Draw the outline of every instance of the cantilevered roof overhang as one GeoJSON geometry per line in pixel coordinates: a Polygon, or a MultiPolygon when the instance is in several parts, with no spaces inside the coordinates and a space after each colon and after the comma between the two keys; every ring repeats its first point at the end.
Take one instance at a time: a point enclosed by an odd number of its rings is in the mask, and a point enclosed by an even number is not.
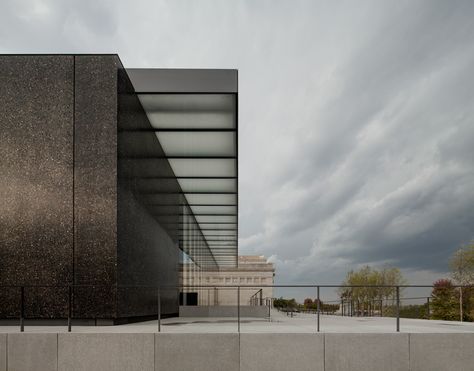
{"type": "MultiPolygon", "coordinates": [[[[167,160],[179,184],[180,201],[183,207],[178,215],[167,214],[166,209],[160,208],[161,217],[180,224],[179,236],[180,246],[194,262],[202,267],[228,267],[237,265],[238,245],[238,87],[237,70],[177,69],[127,69],[128,74],[150,123],[150,128],[140,130],[152,131],[156,135],[164,154],[163,159],[167,160]],[[197,238],[186,238],[187,224],[197,224],[197,228],[191,233],[198,234],[197,238]]],[[[147,177],[140,179],[143,189],[147,189],[150,197],[159,198],[160,194],[168,192],[163,185],[163,180],[147,177]]]]}

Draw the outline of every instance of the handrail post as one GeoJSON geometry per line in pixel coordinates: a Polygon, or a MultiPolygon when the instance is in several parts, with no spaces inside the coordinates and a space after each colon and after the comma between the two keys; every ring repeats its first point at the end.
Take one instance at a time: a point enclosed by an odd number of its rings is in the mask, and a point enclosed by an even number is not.
{"type": "Polygon", "coordinates": [[[266,303],[268,307],[268,319],[270,323],[271,321],[271,299],[266,299],[266,303]]]}
{"type": "Polygon", "coordinates": [[[240,286],[238,286],[237,289],[237,308],[238,326],[238,333],[240,333],[240,286]]]}
{"type": "Polygon", "coordinates": [[[317,286],[317,332],[320,332],[320,288],[321,287],[317,286]]]}
{"type": "Polygon", "coordinates": [[[72,323],[72,288],[70,284],[68,287],[68,332],[71,332],[72,323]]]}
{"type": "Polygon", "coordinates": [[[157,297],[157,301],[158,309],[157,307],[158,317],[158,332],[161,332],[161,297],[160,288],[158,285],[157,297]]]}
{"type": "Polygon", "coordinates": [[[21,296],[20,307],[20,331],[23,332],[24,332],[24,286],[21,286],[20,291],[21,296]]]}
{"type": "Polygon", "coordinates": [[[396,325],[396,331],[399,332],[400,332],[400,290],[399,286],[396,286],[396,325]]]}

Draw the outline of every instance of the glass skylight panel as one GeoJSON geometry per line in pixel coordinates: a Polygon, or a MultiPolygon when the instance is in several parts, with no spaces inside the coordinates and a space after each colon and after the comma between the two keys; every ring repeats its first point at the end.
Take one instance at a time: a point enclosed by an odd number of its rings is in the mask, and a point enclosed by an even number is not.
{"type": "Polygon", "coordinates": [[[159,129],[184,129],[188,128],[193,129],[232,129],[236,127],[236,100],[234,94],[140,94],[139,98],[146,112],[152,127],[159,129]]]}
{"type": "Polygon", "coordinates": [[[169,162],[174,172],[177,177],[231,177],[236,175],[236,163],[235,159],[169,159],[169,162]]]}
{"type": "Polygon", "coordinates": [[[189,112],[152,112],[147,114],[149,120],[153,128],[158,129],[233,129],[235,126],[235,115],[232,113],[198,112],[193,113],[189,112]]]}
{"type": "Polygon", "coordinates": [[[229,112],[231,113],[235,111],[236,107],[234,94],[224,94],[220,93],[208,94],[174,94],[158,93],[156,94],[140,94],[139,97],[144,108],[148,111],[163,111],[194,112],[207,111],[229,112]]]}
{"type": "Polygon", "coordinates": [[[209,245],[211,251],[217,251],[219,249],[229,249],[224,251],[235,251],[237,244],[233,244],[235,245],[209,245]]]}
{"type": "Polygon", "coordinates": [[[228,224],[216,223],[214,224],[200,224],[201,231],[202,230],[228,230],[236,230],[237,228],[236,224],[228,224]]]}
{"type": "Polygon", "coordinates": [[[231,236],[216,236],[214,237],[208,237],[206,238],[206,242],[209,244],[211,244],[215,242],[235,242],[236,240],[236,238],[231,236]]]}
{"type": "Polygon", "coordinates": [[[188,179],[184,178],[178,180],[183,192],[187,193],[188,192],[237,192],[237,179],[221,179],[217,178],[213,179],[207,179],[203,178],[197,179],[188,179]]]}
{"type": "Polygon", "coordinates": [[[233,249],[216,252],[213,252],[213,254],[216,259],[218,258],[223,260],[226,259],[226,260],[232,258],[235,254],[236,248],[233,248],[233,249]]]}
{"type": "Polygon", "coordinates": [[[236,156],[236,149],[235,132],[206,132],[168,131],[166,132],[157,132],[156,134],[166,155],[170,157],[176,156],[199,157],[201,156],[228,157],[236,156]]]}
{"type": "MultiPolygon", "coordinates": [[[[232,244],[234,245],[209,245],[212,251],[216,251],[220,250],[231,251],[236,248],[236,244],[232,244]]],[[[187,248],[193,245],[191,243],[183,242],[182,246],[187,248]]],[[[206,248],[207,250],[207,247],[206,248]]]]}
{"type": "Polygon", "coordinates": [[[196,215],[196,219],[198,223],[237,223],[237,216],[219,215],[196,215]]]}
{"type": "Polygon", "coordinates": [[[226,239],[228,240],[221,238],[217,237],[215,238],[209,238],[208,237],[207,242],[209,246],[218,246],[216,247],[223,246],[223,247],[230,246],[228,247],[234,246],[237,244],[236,240],[226,239]]]}
{"type": "Polygon", "coordinates": [[[202,231],[203,235],[207,237],[212,236],[226,236],[231,237],[229,236],[237,237],[237,231],[216,231],[212,230],[214,231],[202,231]]]}
{"type": "Polygon", "coordinates": [[[237,207],[235,206],[191,206],[192,209],[194,214],[218,215],[222,214],[226,215],[230,214],[232,215],[236,215],[237,213],[237,207]]]}
{"type": "Polygon", "coordinates": [[[237,205],[237,194],[214,194],[212,193],[210,194],[190,193],[185,195],[186,199],[190,205],[237,205]]]}

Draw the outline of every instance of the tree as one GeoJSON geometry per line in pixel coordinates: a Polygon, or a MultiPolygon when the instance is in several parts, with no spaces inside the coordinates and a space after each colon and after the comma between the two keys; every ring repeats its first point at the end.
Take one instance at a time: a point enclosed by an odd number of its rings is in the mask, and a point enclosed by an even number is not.
{"type": "Polygon", "coordinates": [[[313,300],[310,298],[306,298],[304,301],[304,307],[307,309],[311,309],[313,304],[313,300]]]}
{"type": "Polygon", "coordinates": [[[279,298],[274,300],[274,307],[280,310],[280,309],[290,311],[296,310],[295,309],[299,306],[294,298],[290,299],[285,299],[281,297],[279,298]]]}
{"type": "Polygon", "coordinates": [[[385,267],[380,270],[375,269],[368,266],[366,266],[357,271],[352,270],[348,272],[342,285],[353,286],[356,287],[343,287],[338,290],[341,299],[347,303],[351,303],[351,307],[355,306],[357,314],[366,314],[373,315],[377,306],[382,312],[383,301],[392,300],[392,305],[396,297],[396,289],[394,286],[403,285],[405,281],[399,269],[395,268],[385,267]],[[384,286],[391,286],[393,287],[382,287],[384,286]]]}
{"type": "Polygon", "coordinates": [[[433,285],[434,286],[431,295],[431,318],[439,320],[455,320],[458,318],[457,301],[457,293],[453,284],[451,280],[447,279],[440,279],[435,281],[433,285]]]}
{"type": "MultiPolygon", "coordinates": [[[[393,286],[397,286],[402,285],[406,283],[406,281],[403,276],[399,269],[394,267],[384,267],[380,274],[381,276],[381,285],[393,286]]],[[[396,287],[386,287],[381,290],[384,300],[388,300],[392,299],[393,302],[396,298],[396,287]]]]}
{"type": "Polygon", "coordinates": [[[423,303],[425,304],[415,304],[407,305],[400,307],[400,317],[403,318],[427,319],[428,319],[428,303],[423,303]]]}
{"type": "Polygon", "coordinates": [[[321,302],[321,306],[320,310],[324,313],[329,314],[333,314],[340,309],[340,308],[339,304],[325,304],[321,302]]]}
{"type": "MultiPolygon", "coordinates": [[[[465,286],[474,285],[474,241],[471,241],[471,243],[463,246],[452,255],[450,262],[451,274],[456,283],[459,285],[465,286]]],[[[463,311],[464,307],[463,296],[465,290],[461,286],[459,289],[459,312],[460,320],[462,321],[464,317],[463,311]]],[[[469,307],[471,306],[472,298],[468,296],[467,305],[469,307]]],[[[473,313],[469,313],[467,317],[471,317],[473,313]]]]}

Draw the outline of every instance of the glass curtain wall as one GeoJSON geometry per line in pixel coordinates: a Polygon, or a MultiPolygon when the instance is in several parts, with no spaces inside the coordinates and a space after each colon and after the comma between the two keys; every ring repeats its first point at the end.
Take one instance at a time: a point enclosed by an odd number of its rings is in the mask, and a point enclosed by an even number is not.
{"type": "MultiPolygon", "coordinates": [[[[180,225],[178,229],[179,246],[183,252],[181,263],[181,282],[185,285],[203,285],[201,270],[217,270],[222,267],[237,266],[237,210],[238,206],[237,187],[237,94],[145,93],[138,92],[139,99],[148,117],[153,131],[161,146],[179,185],[180,203],[180,225]]],[[[214,300],[207,290],[190,288],[187,292],[194,293],[193,299],[187,295],[182,296],[183,305],[191,299],[199,305],[205,305],[214,300]]]]}

